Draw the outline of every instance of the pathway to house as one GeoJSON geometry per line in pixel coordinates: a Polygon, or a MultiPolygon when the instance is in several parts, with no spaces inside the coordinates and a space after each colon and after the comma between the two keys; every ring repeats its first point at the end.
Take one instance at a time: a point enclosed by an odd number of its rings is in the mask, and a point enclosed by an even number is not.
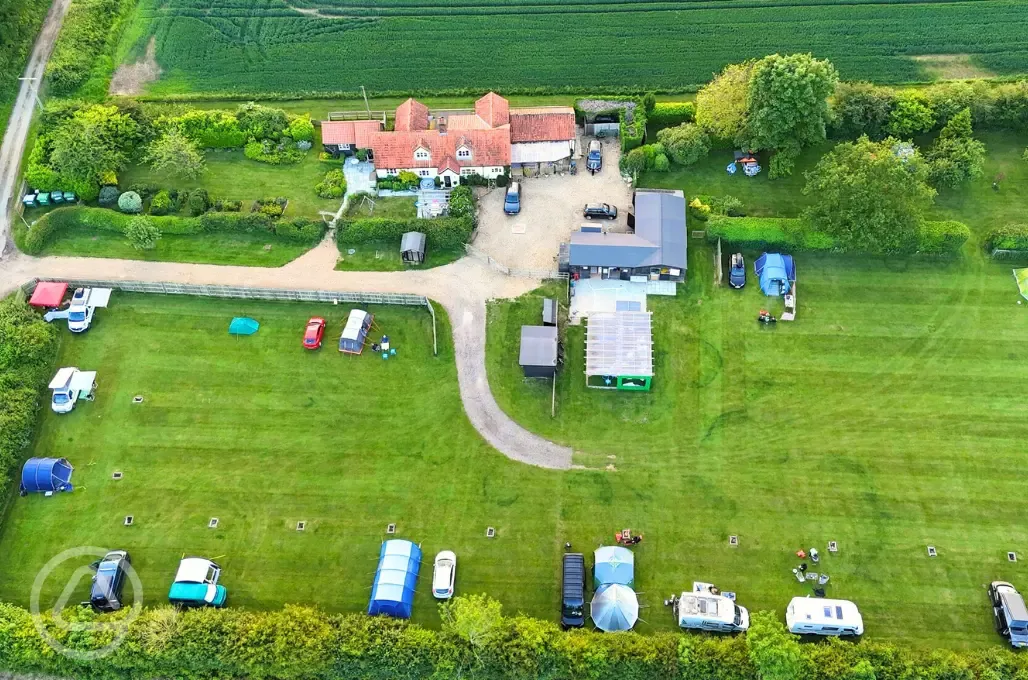
{"type": "Polygon", "coordinates": [[[550,469],[569,469],[572,462],[572,450],[549,441],[524,429],[508,417],[499,407],[491,393],[487,379],[485,357],[486,333],[486,301],[494,298],[515,297],[539,285],[537,280],[507,277],[470,258],[464,258],[447,266],[421,271],[399,272],[334,272],[338,251],[332,239],[326,238],[319,246],[281,268],[263,268],[88,258],[60,257],[34,258],[15,251],[0,262],[0,295],[4,295],[33,277],[152,281],[199,284],[373,292],[399,292],[425,295],[444,306],[451,320],[460,394],[466,412],[473,426],[492,446],[513,460],[550,469]]]}

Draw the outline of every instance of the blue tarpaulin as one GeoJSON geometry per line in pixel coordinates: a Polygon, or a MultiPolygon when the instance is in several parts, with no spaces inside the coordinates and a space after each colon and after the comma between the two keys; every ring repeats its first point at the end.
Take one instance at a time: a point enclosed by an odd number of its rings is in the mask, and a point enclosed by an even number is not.
{"type": "Polygon", "coordinates": [[[421,561],[421,548],[410,541],[394,539],[383,542],[380,553],[380,558],[374,581],[367,613],[371,615],[381,614],[406,619],[411,617],[416,583],[421,561]]]}
{"type": "Polygon", "coordinates": [[[251,335],[257,332],[259,324],[256,320],[244,317],[236,317],[231,320],[229,331],[230,334],[241,335],[251,335]]]}
{"type": "Polygon", "coordinates": [[[775,253],[764,253],[754,262],[754,269],[762,291],[769,296],[787,295],[791,291],[792,285],[795,280],[795,266],[792,256],[775,253]]]}
{"type": "Polygon", "coordinates": [[[22,495],[33,492],[72,491],[73,487],[70,481],[73,468],[66,458],[31,458],[24,464],[20,488],[22,495]]]}
{"type": "Polygon", "coordinates": [[[616,584],[634,587],[634,554],[626,548],[617,546],[605,546],[594,550],[594,588],[598,588],[603,585],[610,584],[616,584]]]}

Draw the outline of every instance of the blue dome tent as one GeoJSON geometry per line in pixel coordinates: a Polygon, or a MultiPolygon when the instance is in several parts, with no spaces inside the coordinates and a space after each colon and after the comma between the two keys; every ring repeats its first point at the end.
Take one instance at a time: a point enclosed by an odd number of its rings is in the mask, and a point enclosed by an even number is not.
{"type": "Polygon", "coordinates": [[[618,584],[634,588],[634,554],[626,548],[617,546],[605,546],[594,550],[594,589],[609,584],[618,584]]]}
{"type": "Polygon", "coordinates": [[[596,627],[605,632],[624,631],[630,630],[638,620],[639,605],[636,593],[629,587],[618,584],[609,584],[601,587],[596,591],[590,605],[590,615],[596,627]]]}
{"type": "Polygon", "coordinates": [[[411,617],[416,583],[421,561],[421,548],[410,541],[395,539],[383,542],[380,553],[379,563],[375,576],[367,614],[372,615],[381,614],[406,619],[411,617]]]}
{"type": "Polygon", "coordinates": [[[789,294],[796,279],[794,262],[792,256],[773,253],[764,253],[754,262],[754,269],[762,291],[769,296],[777,296],[789,294]]]}
{"type": "Polygon", "coordinates": [[[39,492],[72,491],[73,487],[70,481],[73,468],[66,458],[30,458],[23,467],[20,489],[21,496],[31,492],[39,492]]]}

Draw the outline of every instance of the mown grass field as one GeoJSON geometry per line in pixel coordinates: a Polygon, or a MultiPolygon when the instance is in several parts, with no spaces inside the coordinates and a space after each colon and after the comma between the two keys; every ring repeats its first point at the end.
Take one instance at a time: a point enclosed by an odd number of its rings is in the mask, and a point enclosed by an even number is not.
{"type": "Polygon", "coordinates": [[[726,0],[641,0],[637,1],[579,0],[557,4],[543,0],[450,0],[440,3],[411,0],[223,0],[213,3],[197,0],[143,1],[118,51],[128,62],[140,57],[151,35],[156,37],[156,59],[163,70],[162,79],[148,88],[151,93],[212,92],[339,92],[365,85],[371,92],[471,88],[681,88],[702,84],[726,64],[777,52],[812,52],[835,63],[844,78],[896,82],[935,79],[948,64],[913,59],[925,55],[963,55],[956,62],[964,73],[1008,74],[1028,71],[1028,50],[1023,41],[1028,19],[1019,0],[983,0],[945,3],[905,0],[886,4],[837,0],[771,0],[757,5],[726,0]]]}

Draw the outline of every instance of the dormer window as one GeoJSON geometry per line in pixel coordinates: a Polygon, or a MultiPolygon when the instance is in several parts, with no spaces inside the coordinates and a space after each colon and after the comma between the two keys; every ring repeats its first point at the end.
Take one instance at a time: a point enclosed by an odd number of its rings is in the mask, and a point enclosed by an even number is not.
{"type": "Polygon", "coordinates": [[[424,161],[430,160],[430,155],[429,151],[421,147],[420,147],[415,150],[414,156],[415,160],[424,161]]]}
{"type": "Polygon", "coordinates": [[[462,160],[466,160],[470,159],[472,155],[470,150],[467,146],[462,146],[457,149],[456,154],[457,158],[462,160]]]}

